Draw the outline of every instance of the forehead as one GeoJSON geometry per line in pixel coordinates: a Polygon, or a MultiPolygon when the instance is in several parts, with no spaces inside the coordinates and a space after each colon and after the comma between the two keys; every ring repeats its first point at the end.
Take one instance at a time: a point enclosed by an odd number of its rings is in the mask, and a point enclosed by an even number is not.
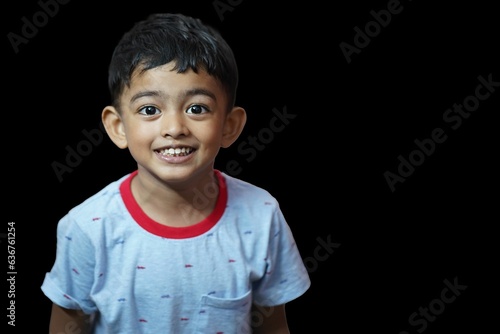
{"type": "Polygon", "coordinates": [[[176,96],[181,95],[188,91],[198,90],[205,91],[216,100],[221,101],[225,101],[227,97],[221,84],[216,78],[208,74],[204,69],[199,69],[197,73],[190,69],[182,73],[178,73],[172,62],[152,69],[145,70],[141,67],[137,68],[131,75],[130,85],[124,89],[122,97],[127,102],[131,97],[144,91],[153,91],[160,92],[166,96],[176,96]]]}

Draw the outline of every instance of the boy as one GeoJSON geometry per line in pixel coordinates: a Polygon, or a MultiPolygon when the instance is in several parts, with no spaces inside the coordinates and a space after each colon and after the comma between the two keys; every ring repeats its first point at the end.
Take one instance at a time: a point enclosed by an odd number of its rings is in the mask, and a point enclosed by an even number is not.
{"type": "Polygon", "coordinates": [[[233,53],[219,33],[199,20],[179,14],[155,14],[134,26],[116,46],[109,68],[109,85],[112,103],[103,109],[102,120],[110,139],[121,149],[128,149],[137,164],[137,169],[112,183],[74,208],[60,220],[57,229],[57,254],[52,270],[47,273],[41,288],[53,304],[49,333],[65,333],[70,327],[82,333],[227,333],[289,333],[284,304],[302,295],[310,287],[310,280],[290,230],[275,199],[267,191],[216,170],[213,164],[220,148],[227,148],[237,140],[246,122],[246,111],[235,105],[238,72],[233,53]]]}

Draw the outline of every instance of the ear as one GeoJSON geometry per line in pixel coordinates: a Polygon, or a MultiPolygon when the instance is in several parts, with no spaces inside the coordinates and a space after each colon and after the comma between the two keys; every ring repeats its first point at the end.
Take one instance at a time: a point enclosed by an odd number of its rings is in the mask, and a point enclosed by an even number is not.
{"type": "Polygon", "coordinates": [[[115,145],[122,149],[128,148],[128,145],[125,133],[124,126],[122,119],[119,113],[114,106],[106,106],[103,110],[101,116],[102,121],[106,131],[111,140],[115,143],[115,145]]]}
{"type": "Polygon", "coordinates": [[[234,107],[229,113],[226,117],[225,126],[224,124],[221,147],[227,148],[235,142],[238,138],[243,130],[246,123],[247,117],[246,112],[243,108],[239,107],[234,107]]]}

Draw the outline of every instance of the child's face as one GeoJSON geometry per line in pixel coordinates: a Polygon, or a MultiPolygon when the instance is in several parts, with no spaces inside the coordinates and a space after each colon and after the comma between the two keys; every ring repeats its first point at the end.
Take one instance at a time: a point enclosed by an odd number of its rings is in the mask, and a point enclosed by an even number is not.
{"type": "Polygon", "coordinates": [[[227,98],[222,88],[215,79],[202,70],[197,74],[190,70],[184,73],[172,71],[173,63],[142,72],[136,71],[132,78],[130,87],[125,89],[120,101],[122,127],[127,147],[138,164],[139,171],[152,174],[164,181],[179,182],[190,180],[194,174],[206,176],[212,169],[215,158],[220,148],[229,146],[224,137],[227,117],[227,98]]]}

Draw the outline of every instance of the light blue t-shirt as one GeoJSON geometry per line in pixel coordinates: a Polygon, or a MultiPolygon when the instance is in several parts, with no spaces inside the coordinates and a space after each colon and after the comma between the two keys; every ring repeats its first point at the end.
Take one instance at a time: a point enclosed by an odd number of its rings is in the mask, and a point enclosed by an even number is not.
{"type": "MultiPolygon", "coordinates": [[[[54,265],[43,281],[41,289],[50,300],[64,308],[83,310],[86,314],[95,314],[95,334],[208,333],[220,333],[229,334],[250,333],[250,323],[262,320],[266,315],[265,309],[257,314],[250,314],[252,303],[262,306],[273,306],[286,303],[302,295],[310,287],[310,279],[293,237],[276,200],[264,189],[217,171],[220,189],[216,206],[210,216],[193,226],[176,228],[157,223],[145,214],[134,199],[130,190],[131,179],[136,175],[135,171],[110,184],[73,209],[60,220],[57,229],[57,251],[54,265]]],[[[195,205],[201,205],[217,192],[207,190],[198,194],[195,205]]]]}

